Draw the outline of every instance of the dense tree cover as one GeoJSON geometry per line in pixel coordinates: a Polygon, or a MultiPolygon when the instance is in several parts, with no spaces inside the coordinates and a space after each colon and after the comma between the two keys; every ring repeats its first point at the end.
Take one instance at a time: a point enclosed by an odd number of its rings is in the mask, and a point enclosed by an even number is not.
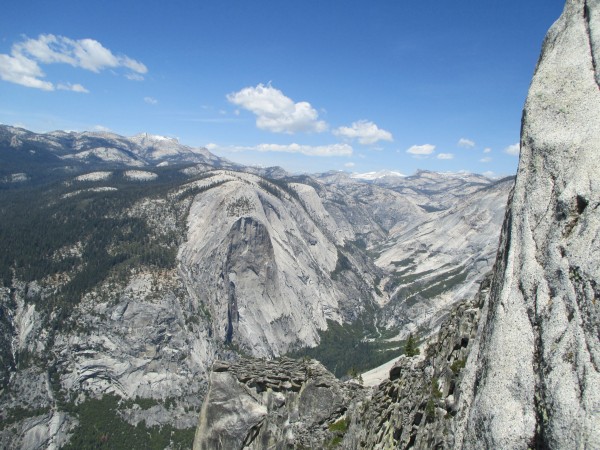
{"type": "MultiPolygon", "coordinates": [[[[0,143],[0,181],[14,173],[26,173],[29,178],[27,185],[37,185],[52,182],[65,173],[63,168],[65,164],[60,158],[42,146],[32,143],[23,148],[16,149],[11,147],[5,143],[0,143]]],[[[10,190],[23,189],[23,183],[4,183],[0,182],[0,192],[3,196],[5,191],[10,190]]]]}
{"type": "Polygon", "coordinates": [[[320,334],[320,344],[313,348],[305,348],[292,352],[289,356],[296,357],[310,357],[318,360],[336,376],[341,377],[351,373],[360,373],[380,365],[402,354],[402,345],[398,342],[387,342],[385,339],[393,335],[393,331],[388,331],[385,335],[379,333],[373,325],[372,320],[367,315],[350,324],[341,325],[333,321],[328,321],[328,329],[320,334]]]}
{"type": "Polygon", "coordinates": [[[5,410],[0,410],[0,431],[1,431],[13,424],[27,418],[39,416],[47,414],[51,411],[49,407],[43,407],[30,410],[20,407],[16,407],[5,410]]]}
{"type": "Polygon", "coordinates": [[[64,450],[100,449],[127,450],[134,448],[162,450],[166,448],[177,449],[191,449],[195,432],[195,428],[179,430],[169,425],[148,427],[143,422],[139,422],[136,427],[128,423],[120,417],[119,412],[123,407],[123,402],[117,397],[113,395],[105,395],[100,399],[89,399],[78,405],[70,405],[69,413],[77,417],[79,423],[64,450]]]}
{"type": "MultiPolygon", "coordinates": [[[[174,268],[177,249],[182,233],[172,232],[158,233],[149,227],[144,218],[131,216],[128,211],[136,202],[145,197],[164,198],[169,191],[186,179],[176,171],[160,171],[159,181],[142,183],[128,181],[117,175],[112,176],[110,184],[118,190],[100,192],[84,191],[72,196],[63,196],[76,188],[67,186],[61,178],[42,187],[28,186],[3,192],[0,196],[0,285],[11,287],[13,278],[27,282],[66,272],[70,279],[57,294],[39,304],[41,310],[52,310],[58,312],[57,320],[62,320],[74,304],[80,301],[82,295],[111,274],[118,277],[126,275],[131,268],[145,265],[163,268],[174,268]]],[[[77,182],[76,189],[97,187],[98,183],[77,182]]],[[[180,217],[181,224],[185,223],[185,217],[180,217]]]]}
{"type": "Polygon", "coordinates": [[[283,193],[286,193],[293,198],[299,201],[301,200],[297,192],[291,187],[287,181],[279,179],[275,179],[269,178],[268,181],[265,179],[259,181],[258,183],[261,188],[270,193],[276,197],[281,199],[285,197],[283,193]]]}

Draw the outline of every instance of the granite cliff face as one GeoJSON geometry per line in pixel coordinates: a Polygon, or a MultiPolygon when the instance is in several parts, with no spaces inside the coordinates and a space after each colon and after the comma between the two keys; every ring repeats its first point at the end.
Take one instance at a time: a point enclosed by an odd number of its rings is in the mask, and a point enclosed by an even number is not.
{"type": "Polygon", "coordinates": [[[340,321],[345,299],[358,299],[367,304],[373,301],[367,287],[373,285],[373,275],[356,260],[346,268],[359,273],[353,282],[344,286],[331,278],[338,262],[338,248],[353,232],[334,234],[335,226],[313,189],[307,185],[290,184],[287,190],[255,175],[229,172],[218,172],[202,182],[206,184],[223,183],[220,187],[203,193],[192,204],[188,218],[188,238],[179,251],[180,265],[190,292],[203,302],[211,317],[213,332],[218,340],[235,345],[255,357],[272,357],[284,354],[294,346],[314,346],[318,341],[318,331],[327,328],[327,319],[340,321]]]}
{"type": "Polygon", "coordinates": [[[506,215],[489,301],[482,319],[479,341],[474,349],[469,366],[471,398],[466,394],[464,431],[459,429],[457,445],[467,448],[600,448],[600,249],[599,233],[600,179],[600,100],[598,59],[600,55],[600,1],[569,0],[562,15],[548,33],[530,89],[523,116],[520,163],[515,187],[506,215]]]}
{"type": "Polygon", "coordinates": [[[478,188],[466,189],[465,198],[445,209],[431,212],[408,226],[400,223],[391,230],[375,263],[389,274],[384,281],[390,292],[388,303],[383,307],[381,325],[389,327],[400,324],[406,332],[420,330],[421,335],[435,334],[441,323],[456,304],[456,299],[471,299],[476,294],[482,278],[491,269],[497,250],[497,240],[490,237],[495,235],[495,224],[502,222],[505,210],[506,194],[512,187],[514,180],[509,178],[478,188]]]}

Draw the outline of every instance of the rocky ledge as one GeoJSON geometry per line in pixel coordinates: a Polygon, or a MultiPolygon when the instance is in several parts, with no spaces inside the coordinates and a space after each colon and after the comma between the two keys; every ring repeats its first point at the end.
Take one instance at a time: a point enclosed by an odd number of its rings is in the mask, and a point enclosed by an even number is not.
{"type": "Polygon", "coordinates": [[[363,397],[364,388],[355,382],[342,382],[336,378],[319,363],[313,360],[296,360],[285,358],[270,361],[246,358],[233,363],[218,361],[214,363],[210,377],[210,387],[201,412],[199,425],[194,444],[194,449],[208,450],[246,448],[271,448],[276,449],[299,448],[323,448],[341,438],[337,430],[346,427],[345,412],[363,397]]]}

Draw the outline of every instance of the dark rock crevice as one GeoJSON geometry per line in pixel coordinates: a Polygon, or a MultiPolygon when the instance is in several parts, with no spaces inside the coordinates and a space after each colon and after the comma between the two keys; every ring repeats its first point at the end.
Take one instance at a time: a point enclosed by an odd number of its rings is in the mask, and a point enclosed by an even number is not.
{"type": "Polygon", "coordinates": [[[591,27],[591,20],[592,12],[589,5],[589,0],[585,0],[583,11],[584,21],[586,26],[590,55],[595,77],[594,78],[599,89],[600,89],[600,74],[596,58],[593,42],[592,32],[591,27]]]}

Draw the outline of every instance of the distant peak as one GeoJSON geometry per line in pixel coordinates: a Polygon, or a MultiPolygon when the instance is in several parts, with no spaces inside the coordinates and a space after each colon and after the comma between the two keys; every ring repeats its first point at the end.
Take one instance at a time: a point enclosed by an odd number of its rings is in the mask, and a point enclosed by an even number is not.
{"type": "Polygon", "coordinates": [[[156,142],[170,142],[177,143],[179,142],[177,138],[164,136],[160,135],[151,134],[146,132],[133,136],[133,139],[144,140],[148,140],[156,142]]]}
{"type": "Polygon", "coordinates": [[[494,178],[485,174],[479,174],[466,171],[463,170],[455,172],[447,171],[440,172],[428,170],[418,169],[413,176],[414,177],[436,178],[434,179],[444,178],[448,179],[450,178],[468,180],[489,180],[494,178]]]}
{"type": "Polygon", "coordinates": [[[400,172],[387,170],[382,170],[380,171],[375,171],[363,173],[354,173],[350,176],[355,179],[372,180],[379,179],[387,177],[403,177],[407,176],[400,172]]]}

